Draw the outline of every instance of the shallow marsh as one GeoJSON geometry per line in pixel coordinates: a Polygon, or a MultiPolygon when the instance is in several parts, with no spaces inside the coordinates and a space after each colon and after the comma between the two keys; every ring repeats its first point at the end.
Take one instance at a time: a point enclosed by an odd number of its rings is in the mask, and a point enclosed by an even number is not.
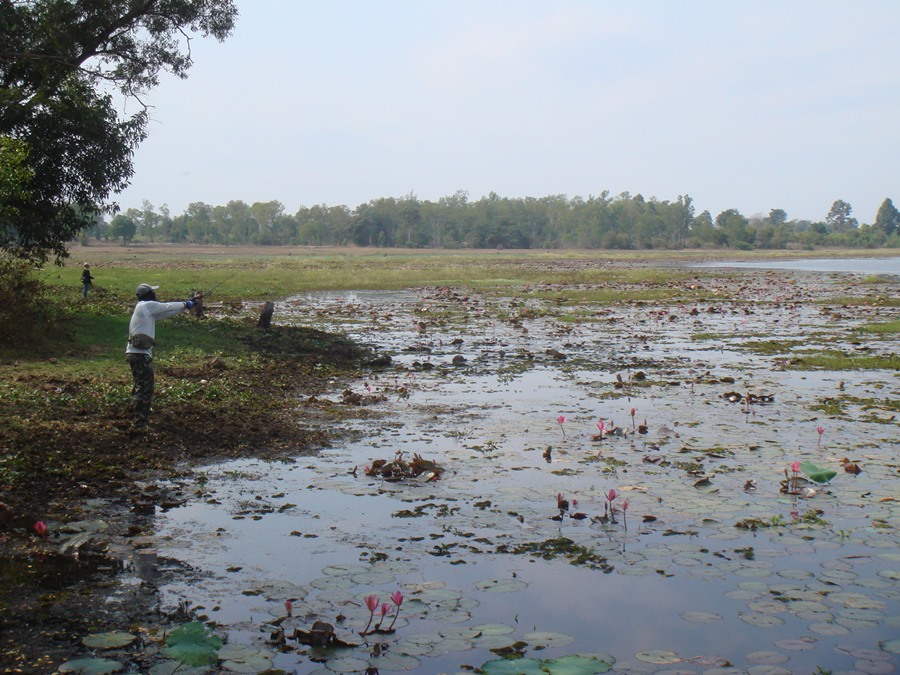
{"type": "MultiPolygon", "coordinates": [[[[164,487],[192,495],[185,504],[159,515],[153,544],[158,559],[139,571],[160,586],[164,607],[189,606],[234,644],[248,648],[219,666],[233,672],[258,672],[268,666],[298,673],[365,672],[468,672],[485,664],[485,672],[739,673],[894,672],[900,660],[900,570],[896,399],[900,399],[900,377],[896,369],[801,369],[802,352],[812,350],[889,359],[897,356],[897,333],[861,334],[862,327],[896,320],[896,309],[876,301],[899,296],[896,279],[864,284],[853,275],[791,272],[701,272],[670,280],[675,300],[644,300],[640,288],[541,284],[522,289],[436,287],[415,291],[317,292],[278,302],[276,319],[344,333],[393,356],[392,368],[360,373],[358,381],[328,397],[299,395],[298,418],[310,423],[324,407],[350,406],[347,441],[295,462],[238,461],[212,466],[164,487]],[[429,458],[445,469],[438,480],[388,481],[365,473],[367,464],[397,456],[429,458]],[[308,631],[314,620],[327,621],[352,648],[322,651],[291,638],[294,630],[308,631]],[[385,627],[394,619],[389,595],[399,589],[405,596],[393,630],[360,636],[370,616],[366,595],[388,604],[385,627]],[[791,462],[809,462],[838,471],[829,484],[791,478],[791,462]],[[872,301],[837,307],[829,301],[838,296],[869,297],[872,301]],[[523,657],[511,664],[493,663],[502,655],[523,657]],[[845,471],[843,459],[862,469],[857,475],[845,471]]],[[[851,368],[879,362],[847,360],[851,368]]]]}

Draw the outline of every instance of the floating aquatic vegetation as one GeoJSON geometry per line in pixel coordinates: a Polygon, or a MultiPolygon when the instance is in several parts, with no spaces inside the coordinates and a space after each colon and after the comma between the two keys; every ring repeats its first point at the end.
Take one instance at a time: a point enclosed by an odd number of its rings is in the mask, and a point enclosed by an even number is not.
{"type": "Polygon", "coordinates": [[[398,451],[393,461],[381,459],[373,461],[371,465],[365,467],[366,475],[380,477],[389,481],[416,480],[420,482],[426,482],[438,479],[444,471],[442,467],[430,460],[425,459],[417,453],[413,453],[413,459],[408,462],[403,459],[404,451],[398,451]]]}
{"type": "Polygon", "coordinates": [[[209,632],[203,622],[195,621],[180,626],[169,633],[165,639],[166,646],[161,651],[167,656],[185,665],[192,666],[201,666],[213,664],[218,660],[217,651],[222,645],[222,639],[209,632]]]}
{"type": "Polygon", "coordinates": [[[107,675],[113,673],[119,672],[124,668],[123,664],[115,660],[99,658],[83,658],[68,661],[60,665],[56,670],[60,673],[76,673],[82,675],[107,675]]]}
{"type": "Polygon", "coordinates": [[[483,664],[478,671],[484,675],[591,675],[608,672],[616,661],[610,657],[576,654],[555,659],[515,658],[506,658],[489,661],[483,664]],[[610,662],[603,658],[611,658],[610,662]]]}
{"type": "Polygon", "coordinates": [[[799,468],[812,480],[818,483],[827,483],[837,475],[837,471],[825,467],[821,467],[810,461],[805,461],[801,463],[799,468]]]}

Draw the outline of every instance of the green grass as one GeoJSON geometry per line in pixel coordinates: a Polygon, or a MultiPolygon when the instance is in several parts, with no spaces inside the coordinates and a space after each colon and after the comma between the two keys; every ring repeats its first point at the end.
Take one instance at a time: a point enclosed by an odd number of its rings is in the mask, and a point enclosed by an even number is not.
{"type": "Polygon", "coordinates": [[[860,296],[845,296],[832,298],[821,302],[824,304],[830,304],[858,306],[900,307],[900,298],[884,296],[879,295],[874,297],[868,296],[858,297],[860,296]]]}
{"type": "Polygon", "coordinates": [[[749,340],[738,345],[741,349],[762,355],[780,354],[790,352],[796,347],[806,344],[806,340],[795,339],[791,340],[786,339],[782,340],[749,340]]]}
{"type": "MultiPolygon", "coordinates": [[[[691,270],[647,266],[631,267],[615,264],[615,260],[650,259],[646,256],[600,256],[595,252],[473,252],[423,251],[407,252],[349,249],[321,251],[315,250],[279,253],[280,249],[259,249],[259,254],[217,255],[206,249],[136,253],[127,251],[116,257],[117,250],[108,248],[94,252],[84,248],[62,267],[48,266],[41,271],[42,280],[80,299],[80,264],[89,255],[96,286],[90,302],[94,302],[99,291],[108,298],[131,301],[135,286],[145,282],[160,286],[159,299],[185,299],[197,288],[211,294],[211,299],[275,299],[317,290],[391,290],[432,286],[461,286],[480,291],[528,288],[551,292],[550,284],[585,285],[582,302],[602,302],[670,299],[676,297],[699,298],[698,291],[690,289],[698,274],[691,270]]],[[[703,275],[720,274],[711,270],[703,275]]]]}
{"type": "Polygon", "coordinates": [[[880,334],[886,335],[900,333],[900,320],[888,321],[890,322],[868,324],[859,328],[859,331],[867,333],[880,334]]]}
{"type": "Polygon", "coordinates": [[[799,354],[790,360],[789,366],[794,369],[803,370],[827,370],[831,371],[852,370],[900,370],[900,355],[881,355],[849,356],[837,350],[826,350],[824,351],[812,351],[799,354]]]}

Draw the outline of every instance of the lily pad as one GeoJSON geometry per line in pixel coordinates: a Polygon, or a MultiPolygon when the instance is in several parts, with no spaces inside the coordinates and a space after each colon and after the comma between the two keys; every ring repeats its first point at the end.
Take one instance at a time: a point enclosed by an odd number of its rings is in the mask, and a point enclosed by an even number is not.
{"type": "Polygon", "coordinates": [[[767,665],[776,665],[790,660],[788,656],[779,652],[769,651],[757,651],[745,655],[748,662],[767,665]]]}
{"type": "Polygon", "coordinates": [[[544,666],[545,671],[551,675],[591,675],[608,672],[612,667],[611,663],[601,660],[593,656],[571,655],[556,659],[545,661],[544,666]]]}
{"type": "Polygon", "coordinates": [[[190,667],[186,668],[179,662],[170,660],[159,663],[155,665],[148,671],[149,675],[184,675],[207,675],[211,672],[209,668],[205,667],[190,667]]]}
{"type": "Polygon", "coordinates": [[[69,661],[60,665],[57,669],[59,673],[76,673],[84,675],[104,675],[119,672],[124,668],[123,664],[115,660],[98,658],[86,658],[69,661]]]}
{"type": "Polygon", "coordinates": [[[900,654],[900,638],[892,640],[881,642],[879,646],[885,651],[890,652],[896,654],[900,654]]]}
{"type": "Polygon", "coordinates": [[[546,675],[546,671],[543,668],[543,661],[531,658],[522,658],[520,659],[499,659],[486,662],[481,667],[481,672],[485,675],[546,675]]]}
{"type": "Polygon", "coordinates": [[[475,587],[479,590],[487,592],[512,592],[522,590],[527,588],[527,584],[521,580],[509,578],[510,579],[487,580],[476,583],[475,587]]]}
{"type": "Polygon", "coordinates": [[[256,647],[236,644],[225,644],[218,652],[218,658],[223,662],[222,666],[231,672],[252,674],[267,670],[272,667],[272,655],[256,647]]]}
{"type": "Polygon", "coordinates": [[[652,650],[639,652],[635,655],[638,660],[648,663],[659,665],[664,665],[678,663],[683,660],[674,652],[663,650],[652,650]]]}
{"type": "Polygon", "coordinates": [[[722,616],[718,614],[710,612],[688,611],[680,615],[683,619],[697,623],[713,623],[722,620],[722,616]]]}
{"type": "Polygon", "coordinates": [[[570,644],[576,640],[572,636],[560,633],[550,632],[542,632],[538,631],[525,634],[522,639],[534,647],[539,647],[543,648],[563,646],[570,644]]]}
{"type": "Polygon", "coordinates": [[[167,656],[189,666],[201,666],[214,663],[218,660],[217,651],[222,645],[222,640],[216,636],[209,633],[206,626],[202,622],[196,621],[182,625],[171,632],[166,639],[166,646],[162,651],[167,656]]]}
{"type": "Polygon", "coordinates": [[[499,635],[509,635],[515,631],[514,627],[504,624],[481,624],[472,627],[472,630],[476,631],[476,634],[471,637],[499,635]]]}
{"type": "Polygon", "coordinates": [[[328,670],[339,673],[343,673],[364,672],[368,667],[368,661],[353,657],[339,657],[328,660],[327,665],[328,670]]]}
{"type": "Polygon", "coordinates": [[[850,630],[844,626],[833,623],[817,623],[809,625],[809,630],[820,635],[837,636],[845,635],[850,633],[850,630]]]}
{"type": "Polygon", "coordinates": [[[823,467],[821,467],[809,461],[805,461],[801,463],[800,468],[810,479],[818,483],[825,483],[831,480],[837,475],[837,471],[823,467]]]}
{"type": "Polygon", "coordinates": [[[121,631],[113,631],[86,636],[81,640],[85,646],[96,649],[112,649],[125,647],[131,644],[136,640],[135,636],[129,633],[121,631]]]}
{"type": "Polygon", "coordinates": [[[369,665],[380,670],[391,671],[409,671],[417,669],[421,664],[420,660],[412,656],[400,654],[394,654],[389,652],[369,659],[369,665]]]}
{"type": "Polygon", "coordinates": [[[370,568],[357,564],[333,564],[325,567],[321,570],[323,574],[330,576],[346,576],[368,572],[370,568]]]}
{"type": "Polygon", "coordinates": [[[772,627],[784,625],[784,620],[778,617],[767,614],[752,612],[754,613],[743,613],[739,615],[739,618],[746,623],[761,627],[772,627]]]}

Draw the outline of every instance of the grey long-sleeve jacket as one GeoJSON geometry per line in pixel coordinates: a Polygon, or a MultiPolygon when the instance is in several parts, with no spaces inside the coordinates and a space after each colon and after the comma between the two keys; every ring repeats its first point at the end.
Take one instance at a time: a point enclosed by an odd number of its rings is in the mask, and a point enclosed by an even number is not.
{"type": "MultiPolygon", "coordinates": [[[[188,308],[184,301],[168,302],[161,302],[149,300],[144,300],[137,303],[131,318],[129,326],[129,339],[136,334],[143,334],[155,339],[155,324],[157,320],[169,318],[178,314],[188,308]]],[[[126,348],[126,353],[140,353],[152,355],[152,348],[144,349],[137,348],[129,341],[126,348]]]]}

